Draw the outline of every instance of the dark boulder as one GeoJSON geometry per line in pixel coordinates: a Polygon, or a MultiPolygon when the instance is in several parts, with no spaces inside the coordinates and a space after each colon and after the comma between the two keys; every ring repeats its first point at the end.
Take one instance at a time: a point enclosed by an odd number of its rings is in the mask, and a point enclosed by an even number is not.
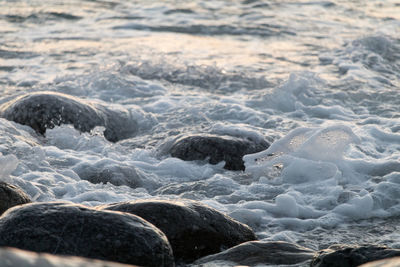
{"type": "Polygon", "coordinates": [[[197,160],[203,160],[207,158],[210,164],[216,164],[222,161],[226,161],[224,168],[230,170],[244,170],[245,168],[243,160],[243,155],[250,154],[262,151],[268,148],[269,144],[265,140],[261,141],[255,141],[245,138],[241,138],[230,136],[225,136],[207,135],[203,136],[195,135],[177,139],[172,145],[169,152],[170,152],[171,156],[179,158],[186,161],[197,160]]]}
{"type": "Polygon", "coordinates": [[[314,255],[315,251],[292,243],[278,241],[274,242],[250,241],[231,248],[220,253],[202,258],[193,263],[198,265],[218,261],[231,262],[232,266],[243,265],[247,265],[251,266],[258,265],[289,265],[301,263],[312,259],[314,255]]]}
{"type": "Polygon", "coordinates": [[[373,245],[333,245],[327,249],[319,251],[314,258],[310,266],[321,267],[355,267],[368,262],[389,258],[400,256],[400,249],[392,249],[385,246],[373,245]]]}
{"type": "Polygon", "coordinates": [[[247,241],[257,239],[254,233],[248,226],[236,221],[214,209],[198,202],[184,199],[174,200],[141,200],[112,204],[98,207],[101,209],[111,210],[131,213],[141,217],[155,225],[165,233],[170,243],[174,253],[175,259],[179,262],[189,263],[201,257],[219,252],[223,250],[247,241]]]}
{"type": "Polygon", "coordinates": [[[23,191],[19,187],[4,182],[0,182],[0,215],[10,208],[19,205],[29,203],[31,202],[30,197],[23,191]]]}
{"type": "Polygon", "coordinates": [[[165,235],[153,225],[139,217],[131,214],[109,211],[102,211],[76,204],[62,203],[34,203],[12,208],[5,212],[0,219],[0,246],[14,247],[26,250],[56,254],[78,256],[146,266],[174,266],[174,260],[171,248],[165,235]]]}
{"type": "Polygon", "coordinates": [[[0,267],[81,267],[85,266],[96,267],[134,267],[134,265],[130,265],[113,262],[96,260],[79,257],[67,256],[58,256],[45,253],[38,253],[12,248],[0,248],[0,267]]]}
{"type": "Polygon", "coordinates": [[[78,98],[64,94],[52,92],[38,92],[29,94],[23,95],[0,106],[0,116],[8,120],[32,127],[37,133],[44,134],[49,127],[51,129],[62,124],[72,124],[74,128],[82,132],[89,132],[97,126],[104,126],[105,128],[104,137],[113,142],[130,137],[137,131],[137,123],[131,119],[127,111],[117,111],[111,110],[99,105],[95,105],[78,98]]]}

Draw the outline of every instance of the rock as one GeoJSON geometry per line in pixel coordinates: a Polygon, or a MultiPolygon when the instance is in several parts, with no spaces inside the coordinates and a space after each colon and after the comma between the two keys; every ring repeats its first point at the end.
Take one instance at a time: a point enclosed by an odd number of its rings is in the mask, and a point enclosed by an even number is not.
{"type": "Polygon", "coordinates": [[[217,261],[232,262],[232,266],[243,265],[255,266],[256,265],[288,265],[301,263],[313,258],[315,251],[292,243],[278,241],[272,242],[250,241],[231,248],[220,253],[213,255],[207,256],[198,260],[194,263],[199,265],[217,261]]]}
{"type": "Polygon", "coordinates": [[[230,170],[244,170],[245,168],[242,158],[245,154],[250,154],[262,151],[268,148],[269,144],[265,141],[258,142],[248,139],[229,136],[221,136],[211,135],[199,136],[196,135],[192,136],[184,137],[175,141],[172,145],[169,152],[170,152],[171,156],[179,158],[186,161],[197,160],[203,160],[207,158],[210,164],[216,164],[222,161],[226,161],[224,168],[230,170]]]}
{"type": "Polygon", "coordinates": [[[174,260],[171,248],[165,235],[153,225],[139,217],[131,214],[109,211],[102,211],[75,204],[54,202],[56,203],[35,203],[11,208],[0,217],[0,246],[14,247],[26,250],[56,254],[78,256],[124,263],[148,266],[174,266],[174,260]]]}
{"type": "Polygon", "coordinates": [[[18,187],[14,185],[0,181],[0,215],[10,208],[18,205],[25,204],[31,202],[30,197],[18,187]]]}
{"type": "MultiPolygon", "coordinates": [[[[211,198],[224,195],[229,195],[233,193],[239,189],[239,185],[234,182],[228,178],[223,178],[219,177],[216,179],[210,179],[201,181],[189,182],[169,183],[159,188],[153,192],[153,194],[164,195],[179,195],[186,194],[202,196],[200,199],[203,199],[204,197],[211,198]]],[[[189,197],[187,198],[194,199],[189,197]]]]}
{"type": "Polygon", "coordinates": [[[195,201],[183,199],[175,200],[163,200],[151,199],[126,202],[100,206],[99,209],[111,210],[131,213],[137,215],[154,224],[165,233],[172,247],[176,261],[188,263],[204,256],[216,253],[244,242],[257,239],[254,233],[248,226],[236,221],[212,208],[195,201]]]}
{"type": "Polygon", "coordinates": [[[391,258],[377,261],[370,262],[359,266],[360,267],[396,267],[400,266],[400,257],[393,257],[395,258],[391,258]]]}
{"type": "Polygon", "coordinates": [[[0,248],[0,267],[81,267],[85,266],[96,267],[134,267],[134,265],[129,265],[112,262],[89,259],[84,258],[80,257],[64,256],[57,256],[45,253],[36,253],[13,248],[0,248]]]}
{"type": "Polygon", "coordinates": [[[98,161],[93,163],[86,161],[81,162],[72,168],[73,171],[78,174],[81,179],[86,180],[90,182],[95,184],[100,183],[110,183],[117,186],[125,185],[133,188],[144,187],[144,183],[142,178],[133,166],[129,166],[120,162],[108,159],[102,159],[98,161]]]}
{"type": "Polygon", "coordinates": [[[353,267],[369,262],[393,257],[400,256],[400,249],[392,249],[385,246],[373,245],[334,245],[326,249],[318,252],[312,261],[311,266],[320,267],[353,267]]]}
{"type": "Polygon", "coordinates": [[[104,126],[106,129],[104,133],[105,138],[113,142],[133,136],[137,129],[137,124],[130,117],[127,111],[118,111],[110,110],[99,105],[95,105],[78,98],[64,94],[52,92],[37,92],[23,95],[0,106],[0,116],[8,120],[32,127],[37,133],[44,134],[48,128],[53,128],[62,124],[72,124],[76,130],[84,132],[89,132],[97,126],[104,126]]]}

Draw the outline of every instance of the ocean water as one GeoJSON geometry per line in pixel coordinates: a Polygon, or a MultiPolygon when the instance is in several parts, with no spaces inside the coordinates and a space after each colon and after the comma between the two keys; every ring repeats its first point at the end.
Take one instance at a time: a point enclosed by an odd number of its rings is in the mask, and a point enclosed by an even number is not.
{"type": "Polygon", "coordinates": [[[277,1],[245,0],[181,1],[63,0],[51,1],[25,0],[0,0],[0,105],[24,93],[43,91],[59,92],[128,112],[132,120],[138,122],[138,131],[134,137],[113,144],[103,137],[104,128],[99,127],[90,133],[81,133],[68,124],[47,131],[44,137],[36,134],[30,127],[0,119],[0,179],[19,185],[35,201],[65,200],[92,206],[101,204],[135,199],[184,197],[201,201],[252,227],[260,240],[280,240],[292,242],[314,249],[321,249],[336,243],[360,244],[365,243],[384,244],[400,249],[400,4],[396,0],[344,1],[277,1]],[[223,169],[224,163],[212,165],[204,161],[184,161],[172,157],[162,149],[164,145],[179,136],[210,133],[268,140],[272,145],[268,150],[245,156],[246,171],[230,171],[223,169]],[[115,184],[91,183],[86,179],[97,176],[110,176],[115,184]]]}

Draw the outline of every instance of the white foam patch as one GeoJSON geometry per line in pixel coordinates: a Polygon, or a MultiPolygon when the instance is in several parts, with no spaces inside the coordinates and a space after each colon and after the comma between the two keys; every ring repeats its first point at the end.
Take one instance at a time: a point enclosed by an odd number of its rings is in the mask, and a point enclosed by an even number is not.
{"type": "Polygon", "coordinates": [[[81,75],[69,75],[56,78],[55,82],[57,85],[56,90],[60,92],[77,96],[89,96],[109,102],[126,102],[127,99],[133,99],[137,97],[148,97],[162,95],[166,92],[166,89],[157,82],[144,81],[137,77],[132,75],[121,67],[118,63],[113,65],[107,65],[106,67],[93,70],[90,73],[81,75]]]}
{"type": "Polygon", "coordinates": [[[329,106],[324,105],[310,106],[306,106],[300,103],[296,103],[296,108],[297,110],[301,110],[307,114],[312,117],[326,119],[334,119],[347,121],[356,118],[355,114],[350,110],[337,105],[329,106]]]}
{"type": "Polygon", "coordinates": [[[310,160],[315,162],[315,166],[312,167],[312,171],[317,180],[319,180],[318,176],[324,172],[322,169],[328,172],[322,176],[326,177],[330,173],[332,178],[336,172],[336,167],[328,162],[336,162],[342,159],[344,153],[351,143],[356,143],[360,141],[349,128],[345,126],[333,126],[322,129],[304,128],[295,129],[283,138],[273,143],[267,150],[254,154],[244,156],[246,171],[258,177],[268,174],[272,167],[277,168],[282,168],[287,177],[295,170],[300,170],[308,168],[300,168],[302,164],[310,165],[314,165],[310,160]],[[300,162],[293,163],[298,158],[300,162]]]}
{"type": "Polygon", "coordinates": [[[283,169],[281,175],[284,183],[295,184],[303,183],[308,182],[316,182],[322,180],[327,180],[333,178],[337,175],[340,175],[338,169],[336,165],[328,162],[325,162],[303,159],[292,158],[283,169]]]}
{"type": "Polygon", "coordinates": [[[325,86],[325,82],[314,73],[310,72],[303,72],[299,73],[294,73],[290,74],[289,79],[279,87],[269,91],[259,99],[259,98],[248,101],[248,106],[258,106],[274,110],[278,110],[284,112],[289,112],[302,111],[312,116],[326,118],[332,115],[333,116],[338,115],[347,117],[347,110],[340,106],[329,107],[323,106],[323,100],[321,97],[322,93],[321,92],[325,86]],[[328,112],[334,112],[331,114],[328,112]]]}
{"type": "Polygon", "coordinates": [[[171,110],[175,106],[174,103],[175,101],[171,99],[165,99],[165,97],[160,97],[162,98],[156,99],[152,102],[143,106],[143,110],[147,111],[145,112],[160,113],[167,112],[171,110]]]}
{"type": "Polygon", "coordinates": [[[381,130],[376,127],[371,127],[370,130],[371,135],[374,137],[386,142],[390,142],[396,144],[400,144],[400,134],[394,133],[389,133],[381,130]]]}
{"type": "Polygon", "coordinates": [[[10,174],[15,170],[18,165],[19,161],[14,155],[7,155],[5,156],[0,156],[0,179],[1,181],[10,183],[11,181],[10,174]]]}
{"type": "Polygon", "coordinates": [[[222,162],[216,165],[204,164],[199,164],[195,162],[188,161],[184,161],[180,159],[176,158],[166,158],[156,163],[149,163],[141,161],[134,161],[135,166],[137,166],[146,172],[151,173],[157,174],[157,176],[162,177],[170,181],[179,181],[184,182],[191,181],[202,180],[211,176],[215,171],[217,169],[221,170],[226,163],[222,162]]]}
{"type": "Polygon", "coordinates": [[[284,191],[275,196],[272,201],[249,201],[236,207],[230,214],[234,217],[241,220],[247,215],[254,219],[253,226],[275,224],[298,230],[312,229],[318,226],[333,227],[344,221],[388,216],[398,209],[399,205],[397,196],[400,188],[398,183],[400,180],[395,171],[400,171],[399,161],[389,164],[387,160],[383,162],[381,167],[378,163],[372,163],[365,159],[354,160],[345,157],[352,144],[359,144],[360,140],[349,127],[341,125],[335,125],[324,128],[299,128],[294,130],[275,142],[265,151],[250,155],[244,157],[246,172],[261,184],[268,184],[284,191]],[[380,175],[379,170],[389,170],[383,174],[388,182],[377,184],[370,183],[371,175],[380,175]],[[384,192],[389,192],[390,196],[385,196],[384,192]]]}
{"type": "Polygon", "coordinates": [[[103,134],[105,129],[104,127],[97,127],[93,129],[91,133],[82,133],[77,130],[71,125],[60,125],[62,126],[57,126],[52,129],[46,129],[46,137],[48,145],[53,145],[61,149],[70,149],[79,151],[83,151],[92,150],[90,151],[101,153],[104,148],[111,144],[105,139],[103,134]]]}
{"type": "MultiPolygon", "coordinates": [[[[11,177],[15,183],[30,195],[34,201],[44,201],[65,200],[92,205],[149,197],[149,193],[161,186],[170,183],[190,182],[208,179],[223,169],[224,161],[216,165],[204,164],[204,162],[188,162],[175,158],[167,158],[159,159],[154,156],[156,152],[146,149],[133,149],[109,142],[102,136],[102,128],[96,129],[90,133],[81,133],[69,125],[63,125],[47,130],[42,146],[33,147],[23,142],[17,143],[17,152],[24,156],[22,161],[11,177]]],[[[5,178],[12,170],[19,161],[14,157],[6,157],[3,165],[11,167],[3,170],[5,178]]],[[[216,183],[215,187],[224,188],[220,183],[216,183]]]]}
{"type": "Polygon", "coordinates": [[[241,138],[245,137],[251,140],[258,141],[258,142],[265,141],[265,138],[263,134],[258,131],[258,129],[253,129],[247,125],[241,124],[216,123],[212,126],[212,127],[210,132],[216,134],[223,135],[227,135],[241,137],[241,138]]]}
{"type": "Polygon", "coordinates": [[[348,149],[350,144],[355,143],[359,143],[359,139],[352,131],[349,127],[345,126],[332,126],[319,130],[307,139],[297,150],[294,154],[296,156],[303,157],[314,160],[329,161],[336,161],[342,159],[344,152],[348,149]]]}
{"type": "Polygon", "coordinates": [[[361,191],[359,196],[356,196],[350,200],[349,201],[348,203],[344,203],[336,207],[333,211],[340,214],[344,215],[353,219],[362,219],[371,217],[371,213],[373,209],[374,202],[372,196],[364,190],[362,191],[361,191]]]}

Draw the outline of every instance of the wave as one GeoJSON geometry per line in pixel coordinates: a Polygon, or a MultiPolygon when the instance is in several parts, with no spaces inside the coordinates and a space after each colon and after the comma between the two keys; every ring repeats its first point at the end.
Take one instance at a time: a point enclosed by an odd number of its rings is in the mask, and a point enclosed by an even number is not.
{"type": "Polygon", "coordinates": [[[273,26],[265,24],[261,25],[257,27],[250,27],[248,26],[240,27],[229,25],[205,25],[197,24],[185,26],[180,26],[174,25],[164,26],[160,25],[156,26],[145,25],[145,24],[131,23],[112,27],[115,30],[138,30],[143,31],[166,32],[181,33],[185,34],[198,35],[208,35],[212,36],[219,35],[231,35],[235,36],[246,35],[262,37],[267,37],[283,35],[296,35],[296,33],[285,29],[279,28],[279,26],[273,26]]]}
{"type": "Polygon", "coordinates": [[[69,13],[59,12],[37,12],[39,13],[34,13],[24,16],[22,15],[10,14],[3,16],[2,17],[2,18],[11,23],[24,23],[28,22],[31,23],[40,24],[44,23],[48,21],[54,21],[67,20],[74,21],[82,19],[82,17],[81,16],[77,16],[69,13]]]}
{"type": "Polygon", "coordinates": [[[266,78],[253,76],[240,72],[228,72],[213,66],[195,65],[176,66],[167,62],[139,61],[141,62],[129,64],[124,67],[125,70],[134,75],[146,80],[164,80],[172,83],[198,87],[212,91],[216,93],[221,92],[233,92],[244,88],[247,90],[256,89],[260,89],[272,86],[272,85],[266,78]]]}

